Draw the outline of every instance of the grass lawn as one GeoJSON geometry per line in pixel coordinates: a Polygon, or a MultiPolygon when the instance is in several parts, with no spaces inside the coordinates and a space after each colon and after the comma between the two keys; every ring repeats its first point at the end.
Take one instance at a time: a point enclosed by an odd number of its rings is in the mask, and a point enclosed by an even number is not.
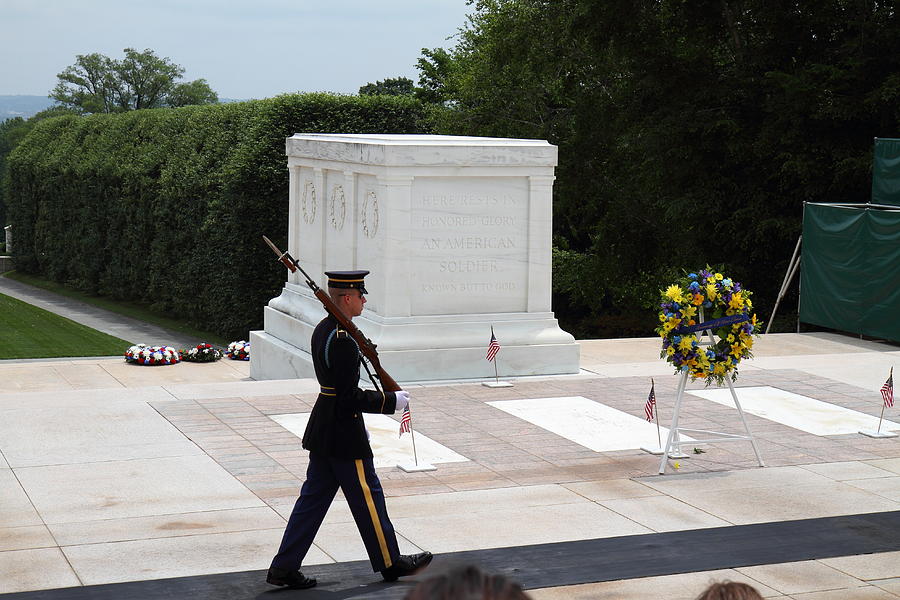
{"type": "Polygon", "coordinates": [[[0,359],[67,357],[102,356],[122,355],[132,344],[127,341],[106,334],[8,296],[0,294],[0,359]]]}
{"type": "Polygon", "coordinates": [[[133,318],[173,331],[181,333],[193,338],[224,347],[232,340],[227,340],[218,335],[193,328],[180,321],[150,310],[146,305],[135,302],[117,301],[102,297],[92,295],[65,287],[61,284],[37,277],[15,271],[10,271],[0,276],[18,281],[113,312],[133,318]]]}

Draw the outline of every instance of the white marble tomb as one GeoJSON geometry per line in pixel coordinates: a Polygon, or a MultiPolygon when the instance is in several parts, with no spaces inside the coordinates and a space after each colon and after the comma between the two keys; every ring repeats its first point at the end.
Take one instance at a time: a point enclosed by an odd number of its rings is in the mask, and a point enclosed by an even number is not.
{"type": "MultiPolygon", "coordinates": [[[[326,285],[325,270],[369,269],[366,311],[353,321],[377,346],[383,367],[399,382],[492,378],[495,366],[484,359],[492,328],[503,348],[497,356],[500,377],[578,373],[579,347],[571,335],[561,330],[551,310],[551,245],[552,189],[558,148],[542,140],[416,135],[297,134],[287,139],[290,198],[288,249],[320,287],[326,285]]],[[[310,334],[325,312],[299,274],[291,274],[281,293],[264,308],[264,330],[251,332],[251,378],[277,379],[314,376],[309,350],[310,334]]]]}

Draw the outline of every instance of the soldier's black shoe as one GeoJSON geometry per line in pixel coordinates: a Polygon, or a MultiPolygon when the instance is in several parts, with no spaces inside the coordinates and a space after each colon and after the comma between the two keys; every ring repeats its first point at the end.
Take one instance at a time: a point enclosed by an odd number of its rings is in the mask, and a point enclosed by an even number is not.
{"type": "Polygon", "coordinates": [[[273,567],[268,570],[266,581],[270,584],[278,586],[286,586],[292,589],[305,589],[313,587],[318,583],[315,579],[306,577],[298,570],[291,570],[273,567]]]}
{"type": "Polygon", "coordinates": [[[389,568],[380,571],[385,581],[390,582],[396,581],[400,577],[411,576],[424,569],[429,565],[433,558],[432,552],[424,552],[419,554],[409,555],[400,555],[389,568]]]}

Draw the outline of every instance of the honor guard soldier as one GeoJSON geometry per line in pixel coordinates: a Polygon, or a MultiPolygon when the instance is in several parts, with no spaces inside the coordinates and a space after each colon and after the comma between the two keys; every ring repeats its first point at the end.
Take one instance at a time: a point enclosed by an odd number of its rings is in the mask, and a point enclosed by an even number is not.
{"type": "MultiPolygon", "coordinates": [[[[406,391],[388,392],[359,389],[361,357],[358,346],[333,316],[329,315],[314,330],[311,341],[311,354],[320,390],[302,439],[302,446],[310,452],[306,479],[288,521],[281,545],[267,574],[267,583],[299,589],[316,586],[316,580],[305,576],[298,570],[340,486],[363,540],[374,571],[379,571],[387,582],[413,574],[425,568],[433,560],[430,552],[401,556],[394,530],[387,513],[383,491],[374,467],[372,452],[362,413],[391,414],[408,406],[409,395],[406,391]]],[[[360,315],[366,302],[364,278],[368,271],[327,271],[329,296],[348,320],[360,315]]]]}

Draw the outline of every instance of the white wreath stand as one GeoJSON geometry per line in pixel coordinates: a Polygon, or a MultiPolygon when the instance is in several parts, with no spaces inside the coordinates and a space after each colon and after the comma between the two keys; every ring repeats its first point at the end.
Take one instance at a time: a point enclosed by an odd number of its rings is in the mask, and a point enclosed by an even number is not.
{"type": "MultiPolygon", "coordinates": [[[[681,406],[689,375],[689,371],[682,371],[678,386],[671,425],[659,467],[659,474],[664,474],[668,458],[675,455],[685,456],[681,452],[680,446],[685,443],[692,444],[731,441],[750,441],[760,467],[765,466],[760,454],[754,437],[750,431],[731,379],[726,376],[726,381],[738,413],[743,424],[746,435],[741,435],[695,429],[682,428],[678,426],[681,406]],[[681,441],[680,433],[691,434],[707,434],[712,437],[687,441],[681,441]]],[[[707,347],[715,345],[715,339],[711,330],[707,329],[702,332],[698,346],[707,347]],[[709,339],[705,341],[702,339],[704,335],[709,339]]],[[[702,324],[704,318],[702,307],[699,311],[699,319],[702,324]]]]}

